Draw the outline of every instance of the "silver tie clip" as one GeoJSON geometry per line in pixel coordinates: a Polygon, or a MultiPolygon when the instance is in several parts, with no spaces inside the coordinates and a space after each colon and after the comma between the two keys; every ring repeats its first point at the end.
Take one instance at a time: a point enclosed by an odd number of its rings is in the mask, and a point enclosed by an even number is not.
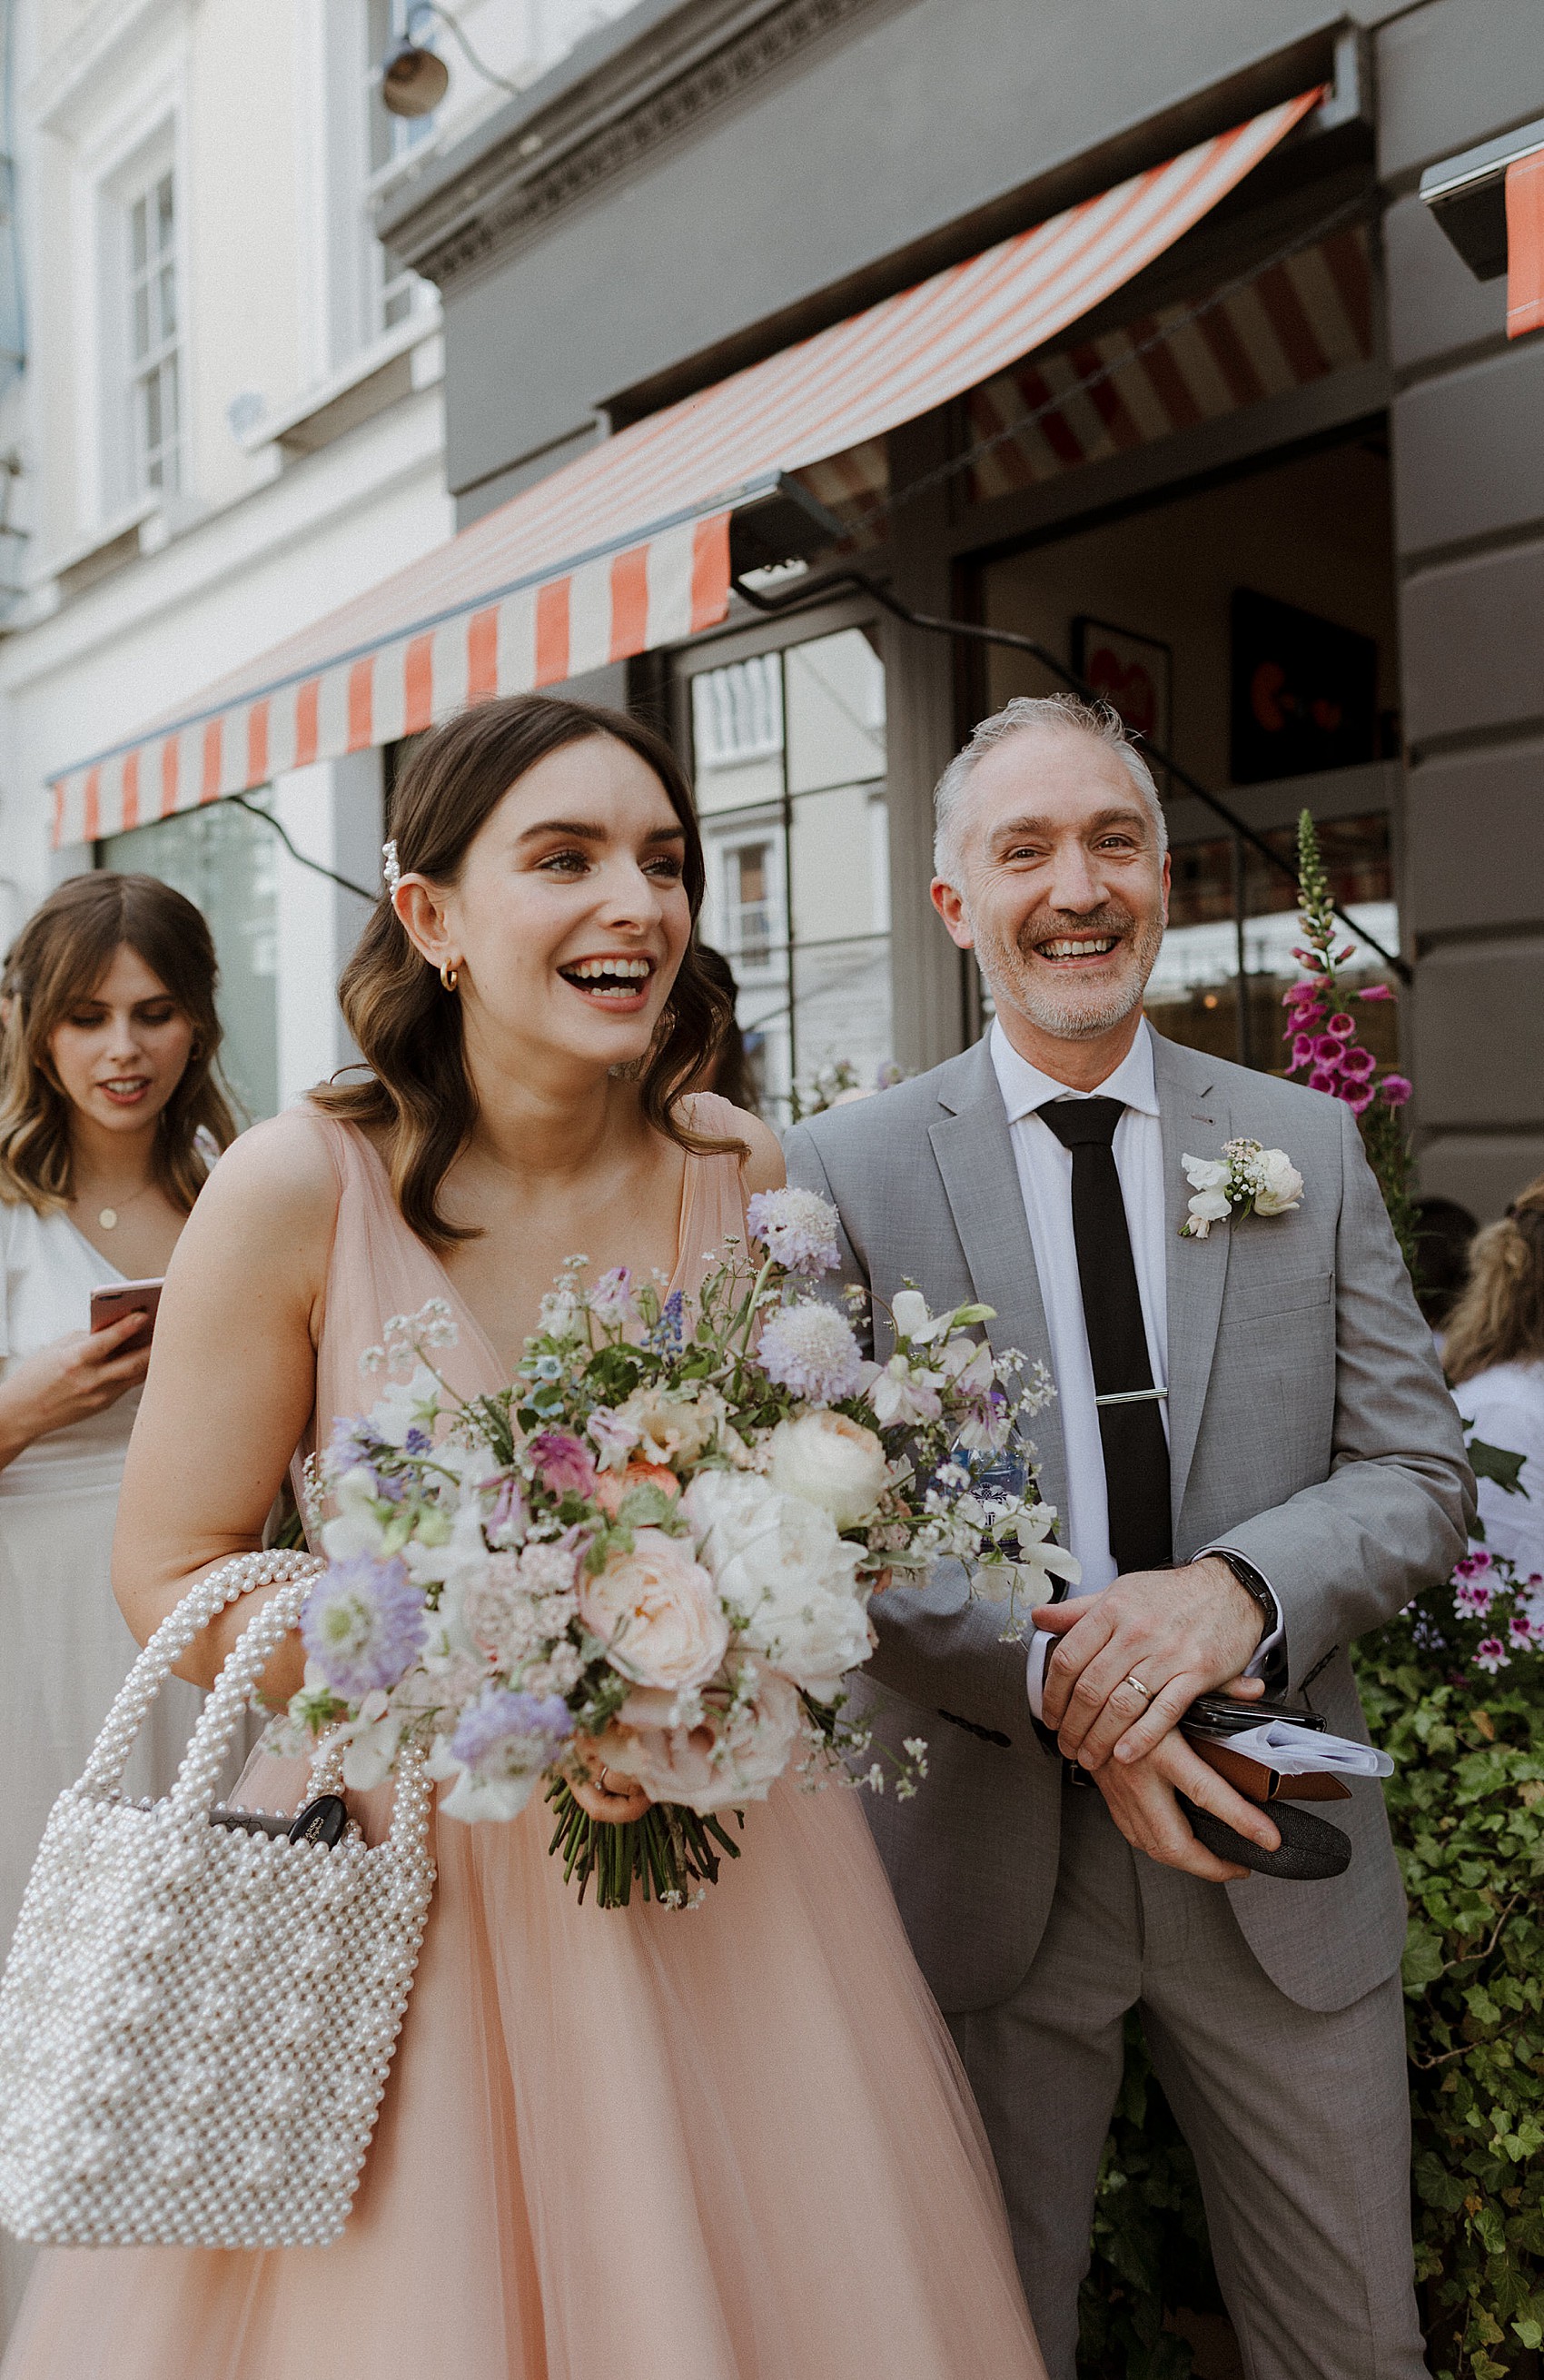
{"type": "Polygon", "coordinates": [[[1095,1407],[1114,1406],[1147,1401],[1165,1401],[1169,1392],[1166,1388],[1149,1387],[1130,1391],[1113,1392],[1095,1396],[1095,1407]]]}

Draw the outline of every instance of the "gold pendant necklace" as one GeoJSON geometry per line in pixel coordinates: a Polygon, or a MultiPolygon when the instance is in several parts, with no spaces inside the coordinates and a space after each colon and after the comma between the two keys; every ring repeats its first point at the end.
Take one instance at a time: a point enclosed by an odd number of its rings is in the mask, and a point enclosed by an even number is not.
{"type": "Polygon", "coordinates": [[[117,1227],[122,1208],[130,1206],[145,1196],[154,1184],[145,1184],[122,1203],[122,1207],[103,1206],[98,1212],[97,1220],[100,1227],[105,1231],[113,1231],[117,1227]]]}

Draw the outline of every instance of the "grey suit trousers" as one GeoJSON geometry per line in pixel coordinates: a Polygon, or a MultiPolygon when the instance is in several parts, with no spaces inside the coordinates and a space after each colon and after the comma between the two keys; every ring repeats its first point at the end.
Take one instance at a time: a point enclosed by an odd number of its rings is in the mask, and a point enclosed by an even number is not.
{"type": "Polygon", "coordinates": [[[1050,1917],[1028,1973],[1006,2000],[948,2018],[997,2154],[1018,2259],[1051,2380],[1075,2380],[1078,2287],[1088,2267],[1098,2163],[1122,2077],[1124,2014],[1137,2006],[1154,2065],[1199,2168],[1215,2261],[1249,2380],[1412,2380],[1427,2372],[1414,2293],[1409,2200],[1409,2122],[1400,1982],[1395,1974],[1347,2007],[1329,2013],[1301,2009],[1270,1981],[1243,1937],[1226,1890],[1148,1861],[1125,1843],[1097,1791],[1063,1787],[1061,1862],[1050,1917]]]}

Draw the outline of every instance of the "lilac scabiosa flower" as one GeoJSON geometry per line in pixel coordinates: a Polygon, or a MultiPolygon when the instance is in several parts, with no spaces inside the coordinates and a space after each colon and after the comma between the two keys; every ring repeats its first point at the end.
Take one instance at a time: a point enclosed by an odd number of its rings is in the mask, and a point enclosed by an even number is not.
{"type": "Polygon", "coordinates": [[[1493,1674],[1510,1664],[1510,1658],[1500,1638],[1492,1636],[1483,1640],[1477,1649],[1474,1658],[1474,1666],[1489,1674],[1493,1674]]]}
{"type": "Polygon", "coordinates": [[[450,1755],[462,1769],[444,1804],[444,1815],[466,1821],[510,1819],[518,1815],[529,1800],[538,1779],[571,1735],[574,1720],[560,1695],[536,1695],[490,1687],[463,1715],[449,1743],[450,1755]]]}
{"type": "Polygon", "coordinates": [[[863,1360],[857,1339],[845,1319],[832,1308],[809,1299],[774,1312],[763,1327],[756,1357],[766,1377],[811,1403],[827,1404],[856,1394],[863,1379],[863,1360]]]}
{"type": "Polygon", "coordinates": [[[558,1500],[570,1493],[588,1497],[593,1490],[596,1475],[594,1459],[579,1439],[561,1430],[537,1433],[524,1450],[539,1480],[547,1492],[558,1500]]]}
{"type": "Polygon", "coordinates": [[[1413,1086],[1409,1080],[1402,1075],[1392,1073],[1384,1076],[1378,1087],[1380,1095],[1387,1106],[1396,1109],[1405,1104],[1413,1094],[1413,1086]]]}
{"type": "Polygon", "coordinates": [[[750,1237],[764,1247],[773,1260],[794,1273],[811,1279],[839,1267],[838,1218],[834,1208],[816,1193],[795,1187],[786,1187],[755,1195],[748,1203],[747,1220],[750,1237]]]}
{"type": "Polygon", "coordinates": [[[301,1635],[308,1654],[318,1663],[329,1685],[339,1694],[357,1700],[376,1688],[388,1689],[398,1682],[421,1649],[426,1634],[424,1597],[410,1582],[401,1559],[382,1561],[365,1554],[331,1563],[308,1595],[301,1615],[301,1635]]]}

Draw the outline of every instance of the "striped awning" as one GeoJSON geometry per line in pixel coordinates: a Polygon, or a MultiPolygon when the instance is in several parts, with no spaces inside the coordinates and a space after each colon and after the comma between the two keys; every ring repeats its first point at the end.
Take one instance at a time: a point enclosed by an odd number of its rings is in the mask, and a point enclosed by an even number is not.
{"type": "Polygon", "coordinates": [[[1225,416],[1370,359],[1374,353],[1372,284],[1367,229],[1356,224],[1306,246],[1243,282],[1164,308],[1013,368],[968,394],[967,410],[972,443],[984,450],[970,472],[971,494],[977,501],[1059,478],[1084,466],[1225,416]]]}
{"type": "Polygon", "coordinates": [[[1315,89],[618,433],[461,532],[443,548],[208,688],[192,705],[54,777],[55,844],[84,842],[262,784],[280,772],[418,733],[478,699],[549,686],[717,625],[729,607],[729,525],[736,511],[776,491],[784,478],[842,455],[972,388],[1056,336],[1154,261],[1234,188],[1322,96],[1315,89]]]}

